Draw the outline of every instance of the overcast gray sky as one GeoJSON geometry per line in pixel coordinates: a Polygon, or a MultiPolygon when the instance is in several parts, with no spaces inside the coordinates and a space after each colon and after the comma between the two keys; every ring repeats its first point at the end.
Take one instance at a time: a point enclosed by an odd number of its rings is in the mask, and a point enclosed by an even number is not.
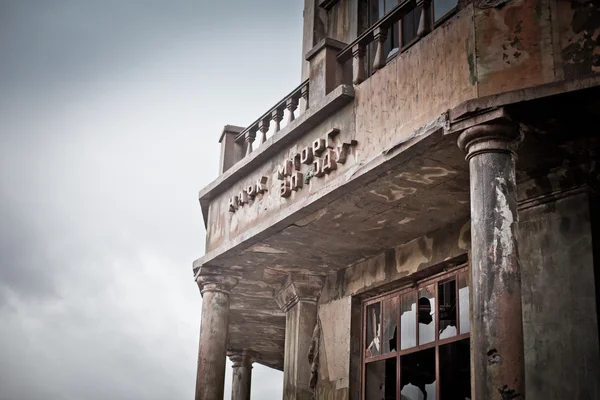
{"type": "MultiPolygon", "coordinates": [[[[219,134],[224,124],[248,125],[300,82],[302,19],[302,1],[117,0],[0,0],[0,400],[193,399],[201,306],[201,298],[191,272],[191,262],[204,253],[204,228],[196,192],[217,176],[219,134]]],[[[254,399],[281,399],[282,373],[255,365],[252,388],[254,399]]],[[[225,398],[230,397],[230,367],[228,363],[225,398]]]]}

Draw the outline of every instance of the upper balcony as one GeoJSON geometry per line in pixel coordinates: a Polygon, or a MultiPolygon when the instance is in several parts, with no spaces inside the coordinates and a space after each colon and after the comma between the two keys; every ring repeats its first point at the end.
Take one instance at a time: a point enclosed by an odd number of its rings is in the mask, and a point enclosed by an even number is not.
{"type": "MultiPolygon", "coordinates": [[[[305,12],[305,38],[306,62],[302,84],[247,127],[226,126],[221,137],[221,175],[198,194],[207,228],[206,255],[193,263],[197,274],[204,268],[216,268],[241,278],[232,296],[231,346],[256,350],[263,356],[262,363],[281,369],[285,320],[272,295],[289,274],[324,275],[380,254],[385,250],[427,234],[469,216],[468,168],[452,134],[483,112],[502,114],[509,105],[600,85],[597,38],[600,33],[600,7],[589,2],[554,0],[484,0],[473,3],[461,2],[450,10],[439,9],[444,2],[405,0],[392,7],[371,25],[360,7],[365,1],[319,1],[327,10],[315,8],[315,15],[305,12]]],[[[422,244],[424,259],[431,244],[426,239],[422,244]]],[[[378,277],[361,277],[366,283],[378,277]]]]}

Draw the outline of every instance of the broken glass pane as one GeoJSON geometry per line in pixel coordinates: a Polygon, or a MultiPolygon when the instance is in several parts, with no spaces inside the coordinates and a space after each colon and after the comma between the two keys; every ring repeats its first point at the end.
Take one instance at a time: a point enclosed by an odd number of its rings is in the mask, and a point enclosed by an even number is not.
{"type": "Polygon", "coordinates": [[[401,349],[407,349],[416,346],[416,291],[412,291],[402,295],[401,300],[401,320],[400,324],[401,328],[401,349]]]}
{"type": "Polygon", "coordinates": [[[470,332],[470,297],[468,279],[467,272],[464,272],[459,275],[458,281],[459,285],[459,314],[460,332],[461,334],[465,333],[470,332]]]}
{"type": "Polygon", "coordinates": [[[379,355],[381,354],[381,303],[378,302],[366,307],[366,318],[367,322],[366,331],[366,356],[367,358],[379,355]]]}
{"type": "Polygon", "coordinates": [[[405,355],[400,358],[401,370],[401,400],[436,400],[436,371],[435,348],[431,348],[425,350],[405,355]]]}
{"type": "Polygon", "coordinates": [[[383,321],[382,344],[382,354],[385,354],[397,351],[397,322],[399,298],[397,296],[390,298],[383,301],[383,321]]]}
{"type": "Polygon", "coordinates": [[[456,294],[456,280],[454,280],[439,283],[438,286],[439,321],[439,340],[452,337],[457,335],[456,294]]]}
{"type": "Polygon", "coordinates": [[[419,345],[429,343],[435,340],[435,285],[431,285],[419,290],[419,295],[418,304],[419,310],[418,314],[419,326],[419,345]]]}
{"type": "Polygon", "coordinates": [[[396,400],[396,356],[388,359],[369,363],[366,364],[366,370],[365,399],[369,399],[396,400]]]}
{"type": "Polygon", "coordinates": [[[465,339],[460,341],[441,346],[439,351],[440,375],[440,389],[441,399],[446,400],[467,400],[471,399],[470,369],[470,348],[469,339],[465,339]]]}

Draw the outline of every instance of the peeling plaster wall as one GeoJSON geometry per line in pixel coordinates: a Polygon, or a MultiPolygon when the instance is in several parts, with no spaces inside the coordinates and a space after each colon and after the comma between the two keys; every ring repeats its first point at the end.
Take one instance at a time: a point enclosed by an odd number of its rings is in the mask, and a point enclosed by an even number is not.
{"type": "Polygon", "coordinates": [[[557,43],[557,51],[560,58],[557,57],[557,66],[563,70],[564,79],[573,79],[600,72],[600,2],[587,0],[561,1],[557,0],[555,4],[558,36],[557,43]]]}
{"type": "Polygon", "coordinates": [[[375,257],[351,266],[339,272],[329,275],[321,293],[320,303],[324,304],[348,296],[356,296],[368,291],[377,290],[387,290],[387,285],[396,283],[403,278],[411,277],[427,269],[461,257],[465,259],[470,243],[470,221],[463,220],[432,233],[418,238],[389,250],[375,257]]]}
{"type": "Polygon", "coordinates": [[[532,400],[585,399],[600,399],[600,353],[599,349],[595,286],[589,201],[588,193],[585,192],[520,211],[520,249],[522,272],[522,285],[527,398],[532,400]]]}
{"type": "Polygon", "coordinates": [[[401,54],[372,76],[356,87],[356,118],[357,140],[363,143],[363,149],[368,154],[376,154],[382,152],[399,140],[408,136],[416,129],[439,117],[442,113],[466,100],[477,97],[477,86],[471,82],[468,58],[474,53],[473,7],[469,6],[407,50],[401,54]]]}

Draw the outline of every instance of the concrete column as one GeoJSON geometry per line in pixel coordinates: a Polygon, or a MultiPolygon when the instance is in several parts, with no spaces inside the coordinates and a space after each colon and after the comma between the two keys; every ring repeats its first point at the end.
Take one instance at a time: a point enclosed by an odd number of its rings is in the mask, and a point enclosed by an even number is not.
{"type": "Polygon", "coordinates": [[[471,346],[473,398],[478,400],[497,399],[525,399],[525,378],[521,291],[521,277],[517,238],[518,213],[515,174],[516,149],[522,137],[517,126],[505,120],[496,121],[472,127],[464,131],[458,139],[458,145],[467,152],[470,174],[472,252],[471,257],[472,304],[471,325],[471,346]]]}
{"type": "Polygon", "coordinates": [[[228,356],[232,362],[233,373],[232,378],[232,400],[249,400],[251,392],[251,381],[253,357],[250,352],[245,350],[243,351],[236,351],[228,352],[228,356]]]}
{"type": "Polygon", "coordinates": [[[308,360],[308,356],[313,330],[317,321],[317,302],[322,284],[321,278],[314,276],[301,276],[288,279],[281,289],[275,293],[275,298],[278,304],[286,314],[286,325],[284,367],[284,377],[283,400],[314,400],[313,390],[310,386],[311,366],[308,360]]]}
{"type": "Polygon", "coordinates": [[[230,291],[237,283],[237,279],[223,275],[208,274],[199,276],[197,280],[203,296],[197,379],[195,400],[223,400],[225,370],[230,298],[230,291]]]}

